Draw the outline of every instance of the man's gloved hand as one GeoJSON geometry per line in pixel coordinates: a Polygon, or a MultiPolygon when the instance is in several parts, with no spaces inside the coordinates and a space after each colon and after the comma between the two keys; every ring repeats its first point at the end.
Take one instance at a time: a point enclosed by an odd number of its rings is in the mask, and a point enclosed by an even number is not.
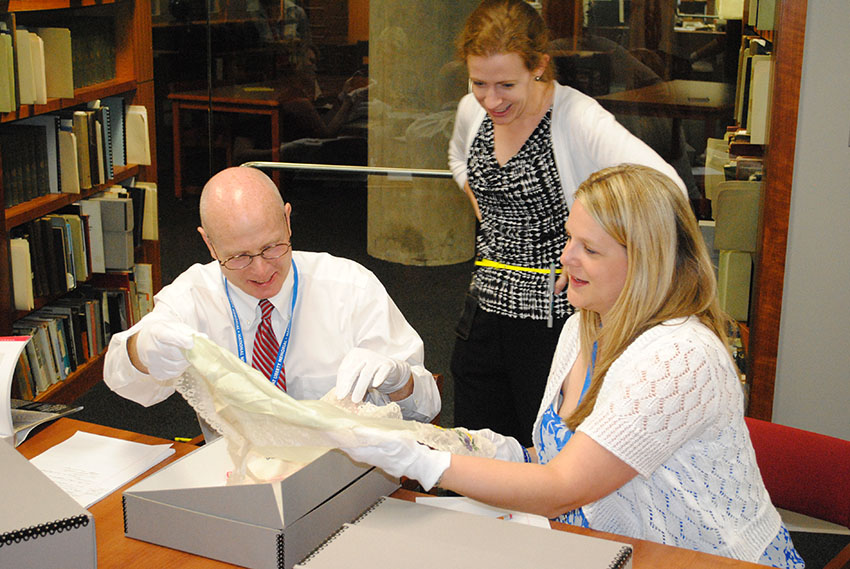
{"type": "Polygon", "coordinates": [[[154,321],[141,328],[136,337],[135,347],[139,360],[148,370],[149,375],[159,380],[165,380],[180,376],[190,364],[187,360],[182,350],[192,349],[194,342],[194,335],[199,333],[183,323],[173,322],[154,321]]]}
{"type": "Polygon", "coordinates": [[[430,490],[438,481],[451,464],[451,453],[444,451],[438,451],[413,441],[395,436],[376,432],[370,446],[341,448],[355,461],[369,464],[380,468],[392,476],[405,476],[417,480],[426,491],[430,490]]]}
{"type": "Polygon", "coordinates": [[[357,403],[362,401],[368,389],[372,387],[385,394],[393,393],[406,385],[411,376],[410,366],[407,362],[394,359],[364,348],[353,348],[344,358],[337,371],[336,395],[340,400],[350,394],[353,402],[357,403]]]}
{"type": "Polygon", "coordinates": [[[525,454],[521,445],[514,437],[507,437],[488,429],[482,429],[480,430],[469,430],[470,434],[477,436],[481,436],[491,441],[496,446],[496,453],[493,458],[505,461],[516,462],[525,462],[525,454]]]}

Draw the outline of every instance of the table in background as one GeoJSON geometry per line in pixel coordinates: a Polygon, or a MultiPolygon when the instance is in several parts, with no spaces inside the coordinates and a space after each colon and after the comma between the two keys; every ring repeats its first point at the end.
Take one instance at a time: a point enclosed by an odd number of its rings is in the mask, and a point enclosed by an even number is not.
{"type": "MultiPolygon", "coordinates": [[[[718,121],[730,120],[734,111],[735,97],[735,86],[721,82],[685,80],[677,80],[661,82],[637,89],[622,91],[596,97],[597,102],[613,113],[668,117],[678,121],[682,119],[702,119],[705,123],[705,133],[707,138],[717,136],[716,127],[718,121]]],[[[678,136],[678,128],[673,128],[673,137],[678,136]]]]}
{"type": "MultiPolygon", "coordinates": [[[[295,95],[287,84],[271,82],[262,84],[238,85],[215,87],[209,92],[205,89],[171,93],[167,96],[172,103],[172,116],[174,172],[174,186],[175,196],[179,199],[183,197],[181,110],[210,110],[216,112],[268,116],[270,124],[271,161],[279,161],[281,140],[280,121],[281,105],[295,95]]],[[[276,185],[280,186],[280,174],[276,170],[272,175],[276,185]]]]}
{"type": "MultiPolygon", "coordinates": [[[[19,446],[18,450],[27,458],[31,458],[72,436],[76,431],[81,431],[148,444],[172,443],[176,450],[175,454],[89,508],[95,519],[96,528],[98,569],[148,569],[152,567],[179,567],[183,569],[217,569],[234,568],[238,566],[125,537],[123,523],[122,493],[128,487],[159,469],[198,448],[193,445],[176,442],[66,418],[62,418],[49,425],[19,446]]],[[[628,543],[634,546],[633,569],[646,569],[662,567],[666,569],[715,569],[719,568],[742,569],[764,569],[763,566],[712,555],[553,522],[553,529],[628,543]]],[[[413,501],[418,494],[401,488],[391,496],[413,501]]]]}

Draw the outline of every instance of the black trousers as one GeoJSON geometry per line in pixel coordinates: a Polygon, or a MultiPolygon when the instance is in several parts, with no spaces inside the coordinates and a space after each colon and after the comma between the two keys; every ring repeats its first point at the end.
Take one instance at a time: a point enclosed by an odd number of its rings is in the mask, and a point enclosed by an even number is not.
{"type": "Polygon", "coordinates": [[[514,318],[493,314],[478,308],[472,316],[466,340],[458,336],[452,356],[451,368],[454,384],[454,425],[474,429],[489,428],[501,434],[514,437],[524,446],[531,446],[533,425],[542,399],[554,353],[565,319],[555,320],[551,329],[547,327],[546,321],[514,318]]]}

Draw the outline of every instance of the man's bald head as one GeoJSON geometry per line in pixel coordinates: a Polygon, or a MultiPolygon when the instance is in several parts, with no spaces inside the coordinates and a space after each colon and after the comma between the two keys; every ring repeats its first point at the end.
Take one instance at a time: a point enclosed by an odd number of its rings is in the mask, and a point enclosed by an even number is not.
{"type": "Polygon", "coordinates": [[[201,225],[209,236],[214,238],[217,233],[232,228],[234,224],[250,224],[270,215],[279,216],[281,223],[286,223],[285,205],[278,189],[270,178],[259,170],[249,167],[232,167],[221,171],[212,177],[203,188],[199,206],[201,225]]]}

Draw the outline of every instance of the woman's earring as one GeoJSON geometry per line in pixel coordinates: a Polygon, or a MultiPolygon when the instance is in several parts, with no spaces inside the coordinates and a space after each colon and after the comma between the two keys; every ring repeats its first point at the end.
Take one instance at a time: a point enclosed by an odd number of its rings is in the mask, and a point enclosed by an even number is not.
{"type": "Polygon", "coordinates": [[[541,81],[541,76],[537,75],[539,76],[535,76],[534,79],[537,82],[541,81]]]}

